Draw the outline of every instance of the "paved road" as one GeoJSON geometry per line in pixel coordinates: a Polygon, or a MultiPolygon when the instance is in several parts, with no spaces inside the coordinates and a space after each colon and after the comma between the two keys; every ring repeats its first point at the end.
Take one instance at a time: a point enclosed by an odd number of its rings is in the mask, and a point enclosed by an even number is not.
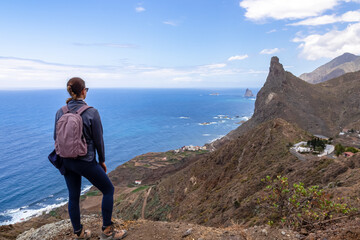
{"type": "Polygon", "coordinates": [[[291,148],[290,149],[290,153],[298,158],[299,160],[304,161],[306,160],[306,157],[301,154],[297,152],[296,151],[295,149],[291,148]]]}

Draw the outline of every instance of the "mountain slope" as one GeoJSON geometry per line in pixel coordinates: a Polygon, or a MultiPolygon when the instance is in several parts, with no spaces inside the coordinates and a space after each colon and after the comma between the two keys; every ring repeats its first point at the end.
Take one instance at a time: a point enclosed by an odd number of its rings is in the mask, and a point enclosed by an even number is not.
{"type": "Polygon", "coordinates": [[[342,75],[349,72],[354,72],[360,70],[360,56],[357,56],[350,53],[344,53],[344,54],[334,59],[328,63],[321,66],[314,70],[313,72],[300,75],[300,78],[310,83],[316,84],[317,83],[323,82],[342,75]]]}
{"type": "MultiPolygon", "coordinates": [[[[360,93],[360,72],[348,73],[337,78],[318,84],[310,84],[296,77],[289,72],[284,70],[277,57],[272,57],[269,74],[263,87],[257,95],[254,113],[251,119],[235,130],[229,133],[226,139],[222,139],[223,142],[243,134],[250,129],[266,121],[276,118],[280,118],[297,125],[303,129],[314,134],[319,134],[331,137],[337,134],[344,127],[360,119],[360,98],[358,97],[360,93]]],[[[222,145],[220,140],[217,145],[222,145]]]]}
{"type": "Polygon", "coordinates": [[[151,190],[145,191],[135,200],[125,196],[119,204],[115,206],[116,217],[127,219],[136,219],[135,214],[141,210],[144,202],[146,202],[144,218],[153,220],[189,222],[209,226],[230,226],[234,221],[248,225],[265,223],[267,210],[260,207],[257,200],[262,193],[266,185],[262,183],[261,179],[267,176],[275,176],[280,175],[289,177],[290,184],[297,182],[304,182],[305,186],[318,185],[322,188],[332,187],[328,191],[335,197],[349,197],[354,200],[351,205],[356,207],[360,205],[355,195],[360,191],[359,176],[360,169],[358,154],[349,159],[340,158],[336,160],[328,158],[309,157],[305,160],[300,160],[290,152],[288,147],[293,143],[311,139],[311,135],[296,126],[282,119],[273,119],[253,128],[240,137],[227,142],[213,152],[195,159],[193,163],[182,169],[161,179],[152,185],[151,190]]]}
{"type": "MultiPolygon", "coordinates": [[[[154,185],[147,199],[145,218],[156,220],[179,221],[188,221],[211,226],[227,225],[231,223],[231,219],[241,219],[246,222],[253,214],[254,201],[256,193],[264,187],[259,179],[268,175],[282,173],[290,165],[299,160],[288,151],[287,143],[311,138],[306,132],[281,119],[274,119],[262,124],[246,133],[243,137],[230,141],[214,152],[201,156],[188,166],[171,175],[163,178],[154,185]]],[[[133,219],[135,213],[141,209],[144,197],[135,201],[122,201],[116,208],[115,212],[119,213],[118,218],[133,219]]]]}

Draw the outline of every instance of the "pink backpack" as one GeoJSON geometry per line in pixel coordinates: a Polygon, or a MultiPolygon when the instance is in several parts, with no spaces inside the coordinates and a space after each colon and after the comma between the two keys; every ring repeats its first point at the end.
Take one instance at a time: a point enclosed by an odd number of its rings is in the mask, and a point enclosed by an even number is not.
{"type": "Polygon", "coordinates": [[[75,158],[79,156],[85,156],[87,153],[87,146],[85,137],[83,135],[83,121],[81,115],[84,111],[92,107],[85,105],[77,109],[76,113],[71,113],[67,106],[63,106],[62,110],[64,114],[60,117],[56,124],[56,135],[55,146],[56,154],[64,158],[75,158]]]}

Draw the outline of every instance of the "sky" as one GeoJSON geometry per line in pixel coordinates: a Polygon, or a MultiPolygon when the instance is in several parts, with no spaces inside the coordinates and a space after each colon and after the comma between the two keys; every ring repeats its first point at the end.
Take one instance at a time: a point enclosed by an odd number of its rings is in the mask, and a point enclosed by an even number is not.
{"type": "Polygon", "coordinates": [[[75,76],[82,77],[90,88],[261,88],[267,77],[271,56],[278,56],[285,69],[297,76],[303,73],[312,71],[321,65],[346,52],[360,55],[360,0],[187,0],[54,0],[50,1],[32,0],[1,0],[0,8],[0,90],[27,89],[64,89],[68,79],[75,76]]]}

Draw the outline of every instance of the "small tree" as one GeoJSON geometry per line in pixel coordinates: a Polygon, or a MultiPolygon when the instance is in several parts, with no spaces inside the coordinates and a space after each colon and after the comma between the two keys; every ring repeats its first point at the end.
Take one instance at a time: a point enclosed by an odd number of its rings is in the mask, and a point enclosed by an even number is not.
{"type": "Polygon", "coordinates": [[[261,180],[267,184],[265,194],[262,198],[257,201],[268,211],[267,218],[270,225],[279,223],[284,226],[291,227],[298,229],[305,226],[313,228],[315,224],[332,218],[336,216],[349,214],[351,212],[356,210],[355,208],[351,208],[345,203],[336,203],[330,200],[330,196],[327,194],[317,186],[304,187],[304,184],[300,182],[289,187],[288,179],[286,177],[278,176],[274,179],[268,176],[264,179],[261,180]]]}
{"type": "Polygon", "coordinates": [[[315,151],[319,151],[320,152],[324,150],[326,145],[325,142],[328,142],[324,140],[320,140],[322,139],[315,137],[317,138],[313,138],[313,139],[308,141],[307,144],[309,146],[315,150],[315,151]]]}
{"type": "Polygon", "coordinates": [[[336,144],[335,147],[335,152],[336,156],[338,156],[342,154],[344,151],[345,153],[345,147],[340,144],[336,144]]]}

